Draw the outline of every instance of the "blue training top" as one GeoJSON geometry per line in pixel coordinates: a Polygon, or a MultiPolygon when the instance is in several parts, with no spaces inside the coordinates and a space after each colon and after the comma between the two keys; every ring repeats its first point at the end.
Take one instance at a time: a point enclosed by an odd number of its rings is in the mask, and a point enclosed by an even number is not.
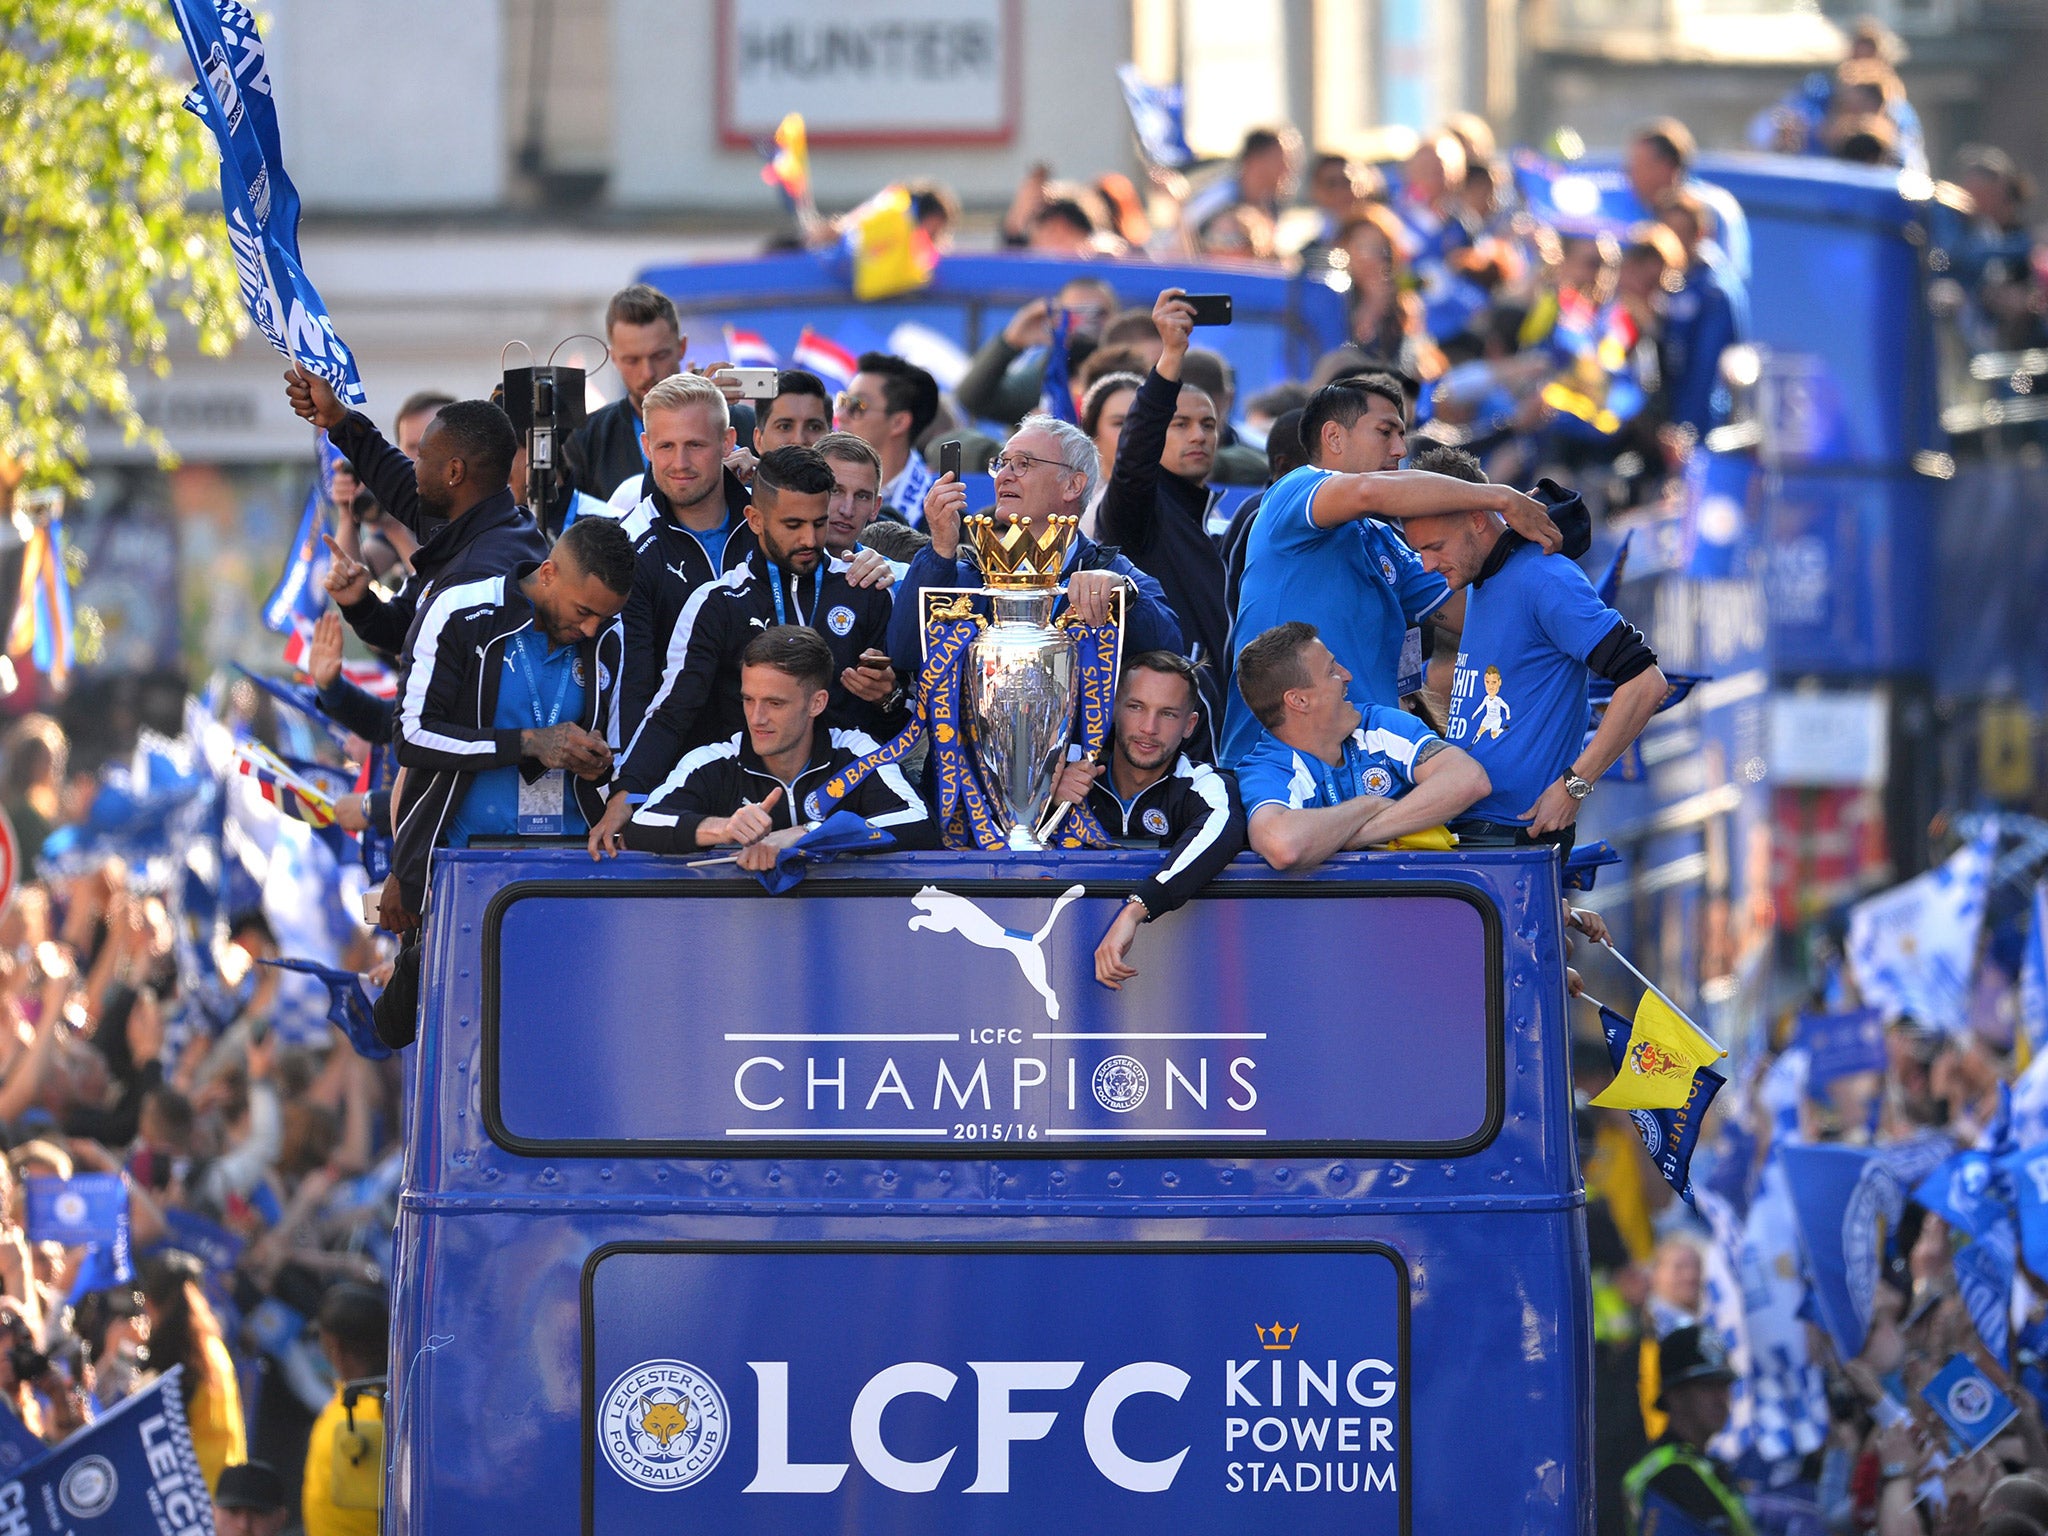
{"type": "Polygon", "coordinates": [[[1247,819],[1263,805],[1278,805],[1286,809],[1327,808],[1364,796],[1398,799],[1414,786],[1415,759],[1424,746],[1440,739],[1419,719],[1397,708],[1371,706],[1344,744],[1342,760],[1334,765],[1285,743],[1259,725],[1252,750],[1234,766],[1247,819]]]}
{"type": "Polygon", "coordinates": [[[1488,773],[1493,790],[1467,813],[1477,819],[1524,824],[1544,790],[1564,774],[1583,746],[1589,719],[1589,674],[1584,661],[1623,618],[1602,602],[1578,564],[1563,555],[1544,555],[1539,546],[1524,544],[1493,574],[1469,588],[1446,737],[1474,757],[1488,773]]]}
{"type": "MultiPolygon", "coordinates": [[[[1419,621],[1448,599],[1450,589],[1442,576],[1429,573],[1396,530],[1376,520],[1362,519],[1328,528],[1317,527],[1310,514],[1313,497],[1335,472],[1307,466],[1295,469],[1266,490],[1246,543],[1246,560],[1232,636],[1233,655],[1261,633],[1286,621],[1314,624],[1322,640],[1353,677],[1346,693],[1363,714],[1372,706],[1392,706],[1422,684],[1419,621]]],[[[1261,729],[1233,685],[1227,702],[1223,760],[1238,761],[1252,750],[1261,729]]]]}

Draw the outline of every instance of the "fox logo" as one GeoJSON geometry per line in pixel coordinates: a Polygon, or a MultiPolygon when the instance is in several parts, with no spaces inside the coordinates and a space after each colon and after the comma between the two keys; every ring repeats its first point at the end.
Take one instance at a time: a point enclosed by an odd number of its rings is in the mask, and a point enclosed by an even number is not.
{"type": "Polygon", "coordinates": [[[957,933],[978,947],[1008,951],[1017,962],[1026,982],[1044,999],[1048,1019],[1056,1022],[1060,1018],[1059,1000],[1049,982],[1043,946],[1064,909],[1086,892],[1084,886],[1075,883],[1057,898],[1043,926],[1035,934],[1004,928],[967,898],[932,886],[923,887],[911,899],[920,912],[908,920],[909,930],[957,933]]]}
{"type": "Polygon", "coordinates": [[[642,1415],[639,1422],[639,1429],[665,1450],[679,1436],[688,1432],[691,1423],[681,1405],[669,1402],[658,1402],[644,1396],[640,1400],[642,1415]]]}

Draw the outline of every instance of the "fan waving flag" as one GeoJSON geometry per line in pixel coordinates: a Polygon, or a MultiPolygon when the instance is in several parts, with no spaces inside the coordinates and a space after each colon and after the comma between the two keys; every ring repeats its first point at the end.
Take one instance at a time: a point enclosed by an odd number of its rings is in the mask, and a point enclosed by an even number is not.
{"type": "Polygon", "coordinates": [[[899,185],[887,187],[846,217],[847,241],[853,264],[852,288],[855,298],[865,302],[892,297],[923,287],[930,279],[938,257],[929,236],[917,223],[908,189],[899,185]]]}
{"type": "Polygon", "coordinates": [[[843,390],[850,386],[858,368],[857,357],[837,343],[806,326],[799,336],[793,355],[794,366],[815,374],[835,390],[843,390]]]}
{"type": "Polygon", "coordinates": [[[780,368],[781,364],[775,351],[758,332],[740,328],[727,324],[723,328],[728,360],[733,366],[780,368]]]}
{"type": "Polygon", "coordinates": [[[285,169],[265,49],[251,11],[237,0],[169,0],[198,82],[183,104],[210,127],[221,155],[220,184],[229,239],[244,303],[256,325],[277,351],[328,381],[345,405],[361,406],[366,400],[353,356],[337,335],[321,298],[302,267],[298,243],[299,197],[285,169]]]}

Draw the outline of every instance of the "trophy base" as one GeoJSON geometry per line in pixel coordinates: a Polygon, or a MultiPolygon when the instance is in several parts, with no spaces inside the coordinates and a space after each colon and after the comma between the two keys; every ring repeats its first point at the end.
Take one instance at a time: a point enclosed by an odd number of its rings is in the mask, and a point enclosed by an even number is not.
{"type": "Polygon", "coordinates": [[[1039,852],[1046,851],[1048,845],[1036,837],[1031,829],[1022,825],[1012,826],[1008,834],[1007,845],[1011,852],[1039,852]]]}

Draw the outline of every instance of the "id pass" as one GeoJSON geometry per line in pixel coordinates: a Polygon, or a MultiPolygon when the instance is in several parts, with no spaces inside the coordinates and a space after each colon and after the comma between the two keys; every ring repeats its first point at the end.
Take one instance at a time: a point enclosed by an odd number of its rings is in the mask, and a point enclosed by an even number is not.
{"type": "Polygon", "coordinates": [[[539,779],[529,783],[521,776],[518,788],[517,814],[519,835],[523,837],[557,836],[565,831],[566,772],[560,768],[545,772],[539,779]]]}
{"type": "Polygon", "coordinates": [[[1423,688],[1425,672],[1422,654],[1422,633],[1420,627],[1411,627],[1406,630],[1397,669],[1397,696],[1404,697],[1423,688]]]}

